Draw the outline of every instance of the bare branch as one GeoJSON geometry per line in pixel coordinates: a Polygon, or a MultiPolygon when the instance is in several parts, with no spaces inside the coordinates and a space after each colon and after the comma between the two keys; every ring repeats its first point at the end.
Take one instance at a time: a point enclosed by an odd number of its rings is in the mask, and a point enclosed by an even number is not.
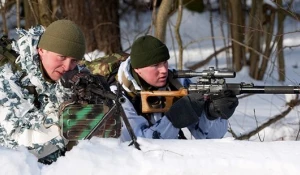
{"type": "Polygon", "coordinates": [[[289,114],[292,109],[300,104],[300,100],[296,99],[298,98],[298,94],[297,97],[297,98],[293,100],[292,100],[287,104],[288,106],[286,110],[285,110],[281,113],[277,115],[276,115],[260,126],[258,127],[254,130],[246,134],[240,136],[235,139],[240,140],[247,140],[251,138],[253,136],[272,124],[275,123],[283,118],[289,114]]]}
{"type": "Polygon", "coordinates": [[[190,66],[186,66],[188,69],[195,70],[203,66],[211,61],[214,56],[219,54],[220,53],[229,49],[230,48],[232,47],[230,46],[226,46],[228,47],[224,47],[216,51],[205,59],[205,60],[199,62],[195,64],[190,66]]]}

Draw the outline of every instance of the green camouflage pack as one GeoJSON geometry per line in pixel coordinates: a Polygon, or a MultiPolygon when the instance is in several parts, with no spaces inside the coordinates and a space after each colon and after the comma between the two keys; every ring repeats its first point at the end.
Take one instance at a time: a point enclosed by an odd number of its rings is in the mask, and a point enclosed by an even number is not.
{"type": "MultiPolygon", "coordinates": [[[[70,141],[76,141],[85,139],[89,139],[93,136],[104,138],[112,137],[113,138],[119,138],[121,131],[121,119],[120,114],[116,113],[116,106],[110,107],[106,106],[104,103],[90,104],[91,103],[83,104],[75,104],[66,102],[67,105],[63,104],[60,111],[60,117],[61,135],[70,141]]],[[[117,73],[120,63],[128,58],[129,54],[123,53],[114,53],[92,60],[94,61],[83,61],[79,64],[83,65],[90,70],[91,74],[96,75],[100,75],[105,78],[104,82],[110,84],[115,81],[115,77],[117,73]]]]}
{"type": "Polygon", "coordinates": [[[126,60],[129,56],[129,54],[125,53],[115,53],[107,55],[106,56],[95,59],[92,61],[91,62],[87,61],[82,62],[82,64],[86,64],[84,65],[90,70],[92,74],[98,74],[103,76],[106,77],[108,84],[110,84],[114,82],[115,81],[115,77],[117,73],[119,66],[121,62],[126,60]]]}
{"type": "Polygon", "coordinates": [[[60,116],[60,120],[61,132],[62,136],[70,141],[76,141],[85,139],[89,139],[93,136],[104,138],[110,138],[108,137],[117,138],[120,136],[121,126],[121,120],[120,116],[116,114],[115,108],[111,108],[111,109],[107,106],[103,104],[72,104],[67,106],[62,109],[60,116]]]}

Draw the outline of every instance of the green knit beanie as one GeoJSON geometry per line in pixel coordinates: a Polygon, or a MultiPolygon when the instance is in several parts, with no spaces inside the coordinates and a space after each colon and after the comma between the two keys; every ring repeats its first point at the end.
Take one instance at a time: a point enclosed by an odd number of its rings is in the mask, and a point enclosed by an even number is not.
{"type": "Polygon", "coordinates": [[[152,36],[149,35],[140,37],[136,40],[135,40],[132,46],[130,55],[131,59],[131,66],[134,68],[141,68],[145,67],[162,62],[166,61],[170,58],[169,53],[169,51],[165,44],[163,43],[158,39],[152,36]]]}
{"type": "Polygon", "coordinates": [[[83,34],[79,27],[73,22],[69,20],[57,20],[49,25],[46,29],[44,33],[42,35],[39,42],[38,47],[46,50],[60,54],[64,56],[69,56],[79,60],[82,60],[84,56],[85,52],[85,39],[83,34]]]}

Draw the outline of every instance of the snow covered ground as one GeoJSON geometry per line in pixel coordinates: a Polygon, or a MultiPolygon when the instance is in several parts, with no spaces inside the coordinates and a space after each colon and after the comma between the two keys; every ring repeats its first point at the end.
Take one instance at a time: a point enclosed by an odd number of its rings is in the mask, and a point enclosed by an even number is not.
{"type": "Polygon", "coordinates": [[[261,175],[269,174],[274,175],[293,175],[299,174],[300,170],[298,163],[300,160],[300,152],[299,150],[300,142],[290,141],[264,142],[235,141],[230,138],[215,140],[152,140],[139,138],[138,142],[141,146],[141,152],[126,143],[121,143],[116,139],[110,139],[94,138],[89,141],[82,141],[74,148],[63,157],[56,162],[50,165],[39,165],[34,157],[28,153],[25,149],[17,151],[7,150],[3,148],[0,149],[1,158],[0,159],[0,174],[21,175],[51,175],[55,174],[60,175],[70,174],[79,175],[93,175],[97,174],[114,175],[130,175],[134,174],[145,175],[161,174],[162,175],[196,175],[203,174],[248,175],[258,174],[261,175]]]}
{"type": "MultiPolygon", "coordinates": [[[[49,175],[57,174],[92,175],[96,174],[115,175],[139,174],[144,175],[156,174],[167,175],[207,174],[238,175],[263,175],[267,174],[274,175],[295,175],[300,173],[300,142],[296,141],[300,127],[299,107],[297,106],[285,118],[261,131],[258,135],[253,136],[247,141],[236,141],[228,131],[224,139],[212,140],[155,140],[139,138],[137,140],[141,147],[140,151],[127,143],[122,143],[117,139],[110,139],[94,138],[82,141],[63,157],[51,165],[43,165],[38,163],[36,158],[24,148],[16,150],[10,150],[0,146],[0,175],[49,175]]],[[[241,99],[234,115],[230,120],[230,126],[237,136],[247,133],[287,108],[285,104],[291,96],[279,95],[255,95],[241,99]]],[[[202,59],[213,53],[211,41],[207,39],[210,34],[209,14],[195,14],[185,10],[180,31],[185,44],[194,41],[199,41],[187,48],[184,53],[185,64],[191,64],[202,59]]],[[[257,85],[299,85],[300,79],[300,71],[298,67],[300,48],[285,49],[286,69],[287,80],[283,83],[277,82],[276,66],[272,73],[272,65],[268,70],[268,74],[263,81],[255,81],[248,76],[248,68],[243,68],[234,79],[228,79],[227,82],[251,82],[257,85]]],[[[136,28],[142,29],[150,24],[152,17],[144,16],[140,18],[141,24],[121,22],[121,28],[124,48],[130,46],[135,35],[136,28]]],[[[169,28],[166,42],[171,54],[170,65],[174,67],[176,62],[174,53],[177,53],[176,44],[172,43],[170,31],[169,28]]],[[[299,31],[285,36],[284,45],[296,45],[300,43],[299,31]]],[[[286,30],[296,31],[300,28],[299,23],[290,20],[286,22],[286,30]]],[[[225,54],[219,56],[220,68],[225,67],[225,54]]],[[[218,37],[219,17],[215,15],[215,32],[218,37]]],[[[175,13],[170,20],[174,25],[177,17],[175,13]]],[[[213,66],[216,62],[212,61],[203,68],[213,66]]]]}

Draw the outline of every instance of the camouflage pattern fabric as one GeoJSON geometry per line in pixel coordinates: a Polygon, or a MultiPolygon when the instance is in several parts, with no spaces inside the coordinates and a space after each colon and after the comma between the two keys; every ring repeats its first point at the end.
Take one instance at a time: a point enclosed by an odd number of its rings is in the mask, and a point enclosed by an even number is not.
{"type": "Polygon", "coordinates": [[[95,59],[92,61],[91,62],[87,61],[82,62],[82,64],[85,64],[92,74],[97,74],[101,75],[105,77],[109,76],[114,70],[118,69],[119,66],[121,62],[126,60],[129,56],[129,54],[125,53],[114,53],[112,54],[106,55],[106,56],[95,59]]]}
{"type": "Polygon", "coordinates": [[[40,63],[37,51],[37,46],[40,36],[44,31],[43,26],[38,26],[32,28],[27,31],[22,29],[18,29],[17,33],[20,37],[17,42],[13,42],[13,49],[16,50],[19,55],[15,63],[19,65],[22,68],[14,73],[12,70],[12,65],[9,63],[0,67],[0,145],[10,148],[16,148],[20,145],[25,146],[40,159],[58,150],[64,150],[66,140],[60,136],[58,129],[59,120],[58,115],[59,104],[68,99],[71,93],[59,83],[52,83],[45,81],[40,70],[40,63]],[[29,93],[25,86],[34,86],[36,91],[38,94],[38,99],[41,104],[40,108],[38,110],[34,105],[34,95],[29,93]],[[23,73],[26,73],[25,78],[23,73]]]}
{"type": "Polygon", "coordinates": [[[7,35],[3,35],[0,39],[0,67],[9,62],[10,63],[11,63],[12,68],[15,73],[16,70],[20,70],[20,67],[16,64],[14,64],[15,61],[18,56],[18,55],[12,48],[12,42],[15,40],[9,39],[7,35]]]}
{"type": "Polygon", "coordinates": [[[109,111],[109,107],[103,104],[72,104],[65,107],[62,111],[60,118],[60,124],[62,128],[61,131],[63,136],[70,141],[76,141],[84,139],[88,139],[94,136],[105,138],[110,138],[108,137],[117,138],[120,136],[121,126],[121,120],[120,116],[115,115],[115,111],[109,111]]]}

